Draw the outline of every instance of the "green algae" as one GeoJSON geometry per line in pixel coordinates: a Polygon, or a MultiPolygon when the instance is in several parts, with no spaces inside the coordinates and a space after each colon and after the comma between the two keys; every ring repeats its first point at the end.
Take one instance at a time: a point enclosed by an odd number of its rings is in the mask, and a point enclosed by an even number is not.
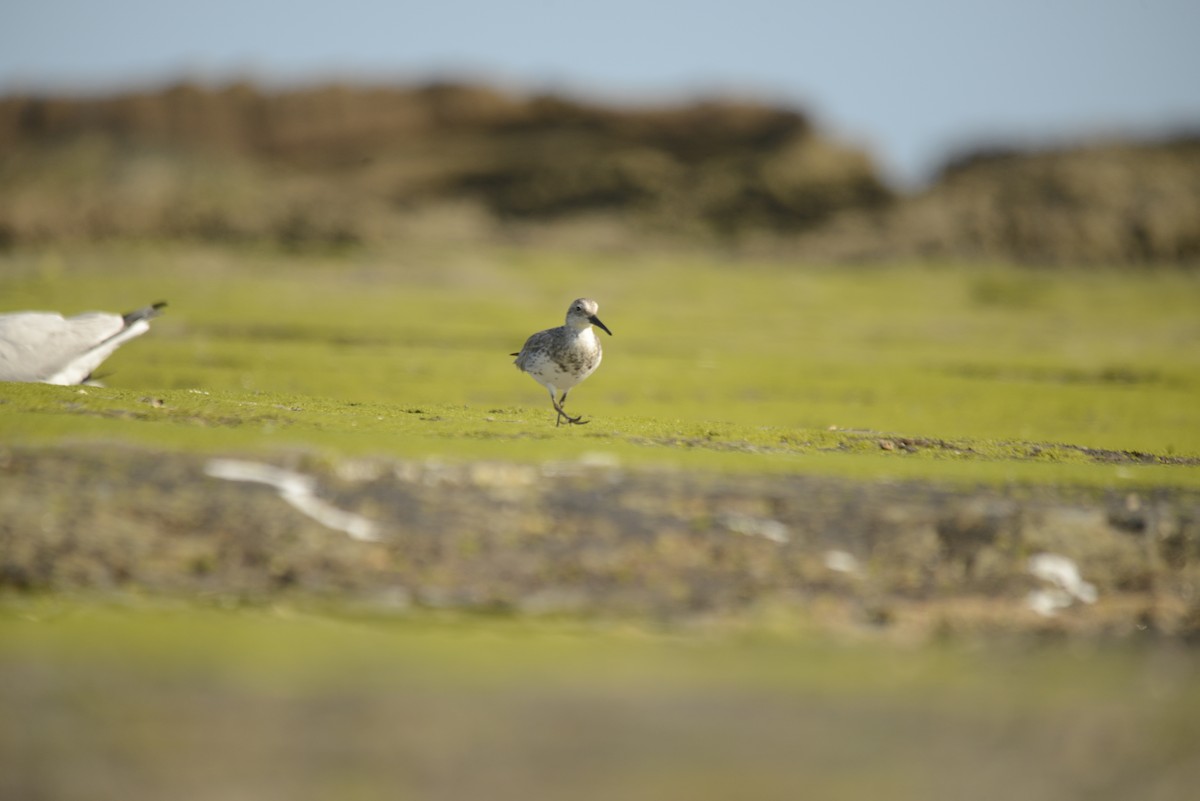
{"type": "Polygon", "coordinates": [[[745,472],[801,471],[864,478],[926,478],[988,482],[1063,482],[1102,485],[1200,485],[1200,277],[1185,273],[1054,272],[936,267],[834,268],[655,253],[617,258],[580,253],[446,247],[442,250],[298,254],[262,249],[145,243],[11,252],[0,258],[0,294],[9,308],[122,309],[165,297],[171,305],[149,334],[123,348],[102,368],[108,388],[0,387],[0,434],[8,441],[123,440],[176,449],[259,451],[279,447],[424,458],[546,460],[600,452],[630,465],[745,472]],[[514,369],[508,356],[532,330],[556,324],[571,297],[596,296],[615,335],[605,339],[606,363],[568,402],[590,425],[557,429],[541,388],[514,369]]]}

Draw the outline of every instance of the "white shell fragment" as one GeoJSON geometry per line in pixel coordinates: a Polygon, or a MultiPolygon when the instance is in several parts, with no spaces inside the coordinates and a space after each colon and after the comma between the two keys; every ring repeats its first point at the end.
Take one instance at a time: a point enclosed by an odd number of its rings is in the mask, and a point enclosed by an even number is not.
{"type": "Polygon", "coordinates": [[[823,555],[823,560],[827,569],[836,572],[851,574],[855,574],[861,572],[861,566],[857,558],[852,554],[843,550],[826,550],[823,555]]]}
{"type": "Polygon", "coordinates": [[[790,532],[786,525],[776,520],[756,517],[738,513],[729,513],[721,517],[721,522],[730,530],[743,535],[759,537],[781,544],[787,543],[790,539],[790,532]]]}
{"type": "Polygon", "coordinates": [[[226,480],[260,483],[274,487],[285,501],[301,512],[325,526],[345,533],[355,540],[366,541],[379,541],[378,526],[372,521],[358,514],[339,509],[318,498],[314,493],[316,482],[312,477],[266,464],[232,459],[212,459],[206,464],[205,473],[210,476],[226,480]]]}
{"type": "Polygon", "coordinates": [[[1042,616],[1052,616],[1060,610],[1071,606],[1076,600],[1090,605],[1097,600],[1098,594],[1095,586],[1083,580],[1076,564],[1073,560],[1059,554],[1043,553],[1031,557],[1028,564],[1028,572],[1051,586],[1031,592],[1027,600],[1029,607],[1042,616]]]}

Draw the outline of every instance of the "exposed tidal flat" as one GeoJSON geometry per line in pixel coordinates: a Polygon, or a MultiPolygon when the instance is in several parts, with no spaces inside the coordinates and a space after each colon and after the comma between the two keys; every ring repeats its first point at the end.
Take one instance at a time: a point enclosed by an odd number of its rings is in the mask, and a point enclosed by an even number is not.
{"type": "Polygon", "coordinates": [[[831,267],[670,252],[585,253],[516,247],[352,248],[300,253],[265,247],[116,242],[69,248],[17,248],[0,255],[0,295],[5,309],[124,310],[167,299],[167,314],[104,364],[103,387],[0,386],[0,551],[1,795],[58,798],[731,797],[1105,797],[1181,798],[1194,786],[1200,601],[1200,279],[1185,270],[1057,270],[949,265],[831,267]],[[590,424],[556,429],[542,391],[513,367],[509,353],[580,294],[600,300],[609,327],[604,364],[569,400],[590,424]],[[1030,570],[1041,553],[1068,559],[1078,578],[1030,570]]]}

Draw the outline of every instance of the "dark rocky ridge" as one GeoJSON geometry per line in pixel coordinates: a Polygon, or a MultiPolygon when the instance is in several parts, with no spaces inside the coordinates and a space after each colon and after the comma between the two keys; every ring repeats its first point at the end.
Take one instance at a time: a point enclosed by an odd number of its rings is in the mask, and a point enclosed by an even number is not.
{"type": "Polygon", "coordinates": [[[410,87],[328,85],[270,93],[241,82],[217,89],[188,85],[95,98],[13,96],[0,100],[0,245],[116,237],[179,237],[206,240],[273,240],[296,246],[406,241],[412,235],[491,238],[602,221],[620,242],[632,236],[727,243],[769,242],[803,258],[829,260],[939,259],[1000,260],[1032,264],[1193,264],[1200,260],[1200,136],[1152,142],[1116,142],[1034,152],[988,151],[954,159],[929,189],[907,196],[888,187],[867,153],[825,135],[801,112],[749,101],[718,100],[663,107],[608,107],[550,95],[523,97],[480,86],[445,84],[410,87]]]}

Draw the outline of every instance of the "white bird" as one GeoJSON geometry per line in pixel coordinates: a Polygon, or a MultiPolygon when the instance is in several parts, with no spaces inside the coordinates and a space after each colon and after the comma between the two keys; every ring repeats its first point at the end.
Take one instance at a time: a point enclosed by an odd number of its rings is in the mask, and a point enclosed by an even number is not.
{"type": "Polygon", "coordinates": [[[55,312],[28,311],[0,314],[0,381],[21,382],[38,382],[60,385],[75,385],[88,381],[99,365],[124,343],[148,331],[151,319],[159,315],[166,302],[159,302],[123,315],[109,312],[87,312],[67,319],[55,312]]]}
{"type": "Polygon", "coordinates": [[[517,357],[513,363],[521,370],[529,374],[549,392],[552,403],[557,413],[556,427],[565,419],[570,425],[583,423],[580,416],[572,417],[563,410],[568,391],[580,383],[596,370],[602,360],[602,350],[600,342],[592,328],[593,323],[611,336],[611,332],[597,316],[598,305],[593,299],[581,298],[572,302],[567,312],[564,325],[535,333],[528,338],[520,352],[511,354],[517,357]],[[556,400],[558,391],[562,396],[556,400]]]}

